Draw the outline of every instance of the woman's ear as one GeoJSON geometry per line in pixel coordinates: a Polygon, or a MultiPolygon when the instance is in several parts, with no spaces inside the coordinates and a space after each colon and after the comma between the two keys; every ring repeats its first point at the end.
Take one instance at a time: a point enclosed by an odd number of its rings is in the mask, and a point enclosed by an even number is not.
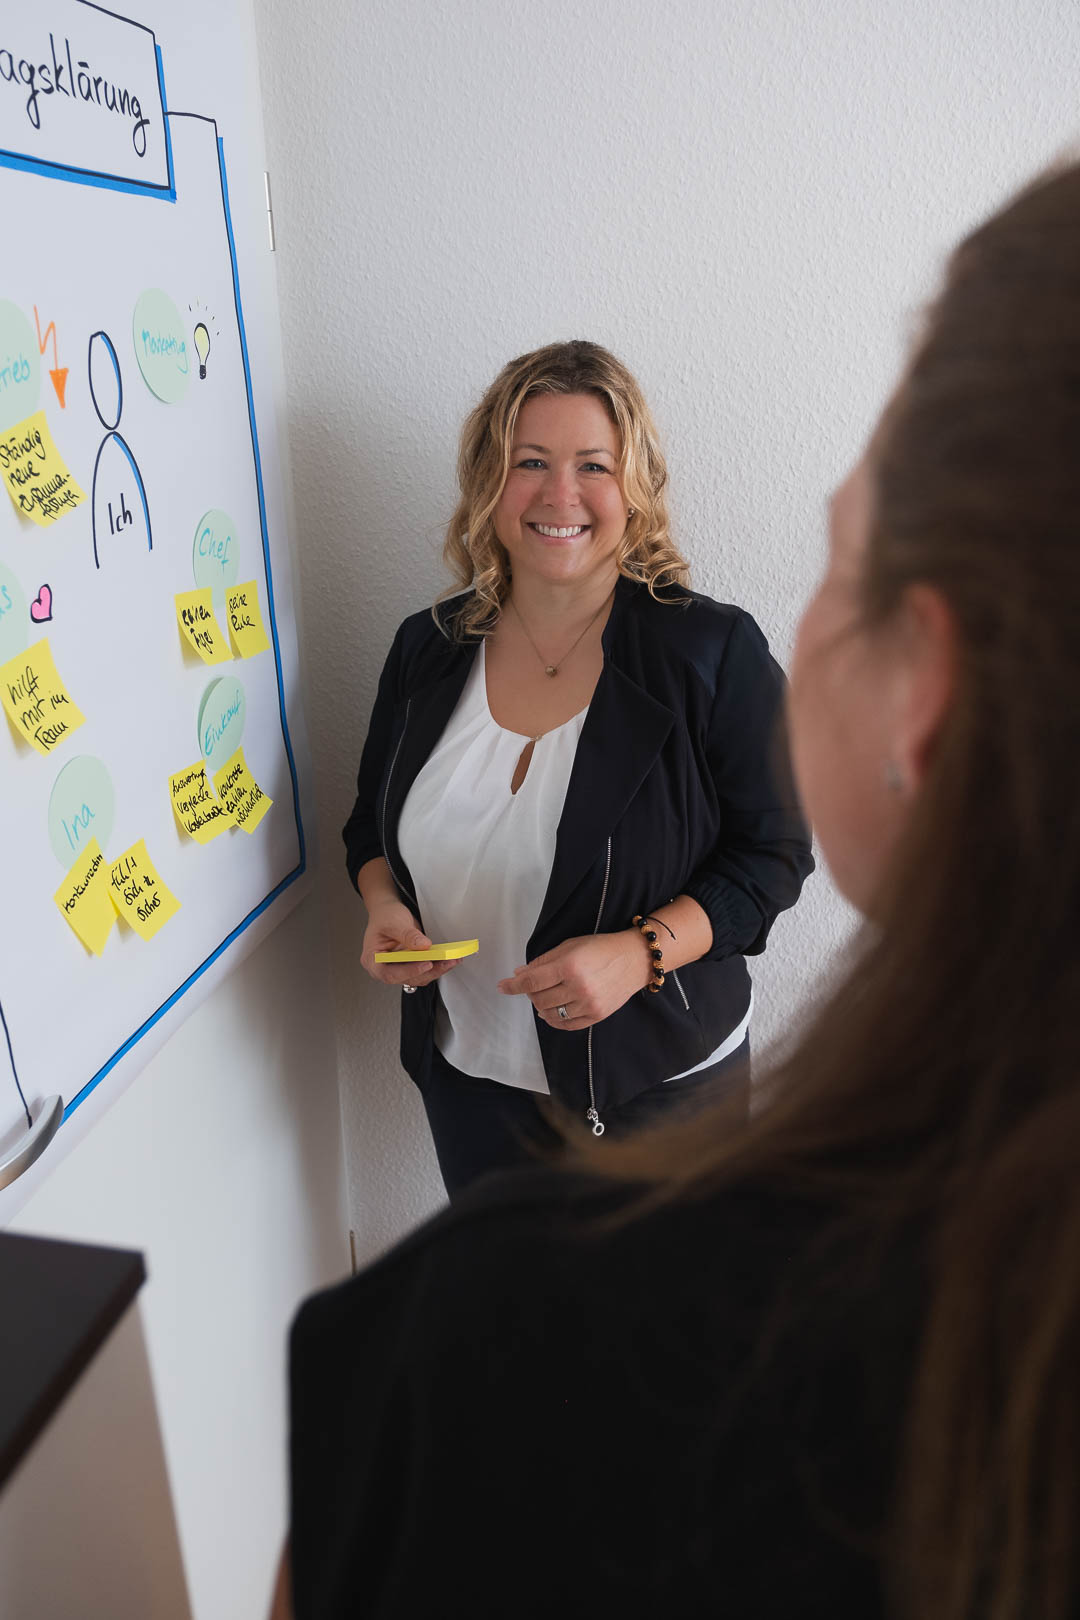
{"type": "Polygon", "coordinates": [[[911,794],[919,789],[933,761],[936,747],[955,695],[958,639],[954,615],[943,593],[931,586],[919,583],[906,589],[896,624],[895,665],[890,736],[890,756],[904,790],[911,794]]]}

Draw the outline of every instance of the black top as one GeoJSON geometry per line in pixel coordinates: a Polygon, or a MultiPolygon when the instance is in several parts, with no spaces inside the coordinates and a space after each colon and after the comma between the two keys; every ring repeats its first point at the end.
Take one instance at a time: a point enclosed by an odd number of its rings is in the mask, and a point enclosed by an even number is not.
{"type": "MultiPolygon", "coordinates": [[[[659,602],[644,587],[620,577],[603,639],[604,663],[582,730],[558,830],[549,887],[526,951],[528,960],[574,937],[629,928],[634,914],[649,912],[682,892],[693,896],[709,916],[714,940],[705,958],[685,965],[659,995],[641,991],[604,1022],[584,1031],[553,1030],[537,1016],[537,1034],[551,1092],[576,1113],[619,1106],[643,1089],[704,1061],[743,1019],[751,993],[743,956],[762,951],[775,916],[794,903],[813,864],[808,833],[797,806],[783,734],[784,678],[751,616],[696,594],[672,590],[659,602]]],[[[455,641],[424,611],[402,623],[384,667],[359,770],[357,800],[344,832],[350,877],[375,855],[385,857],[402,899],[424,923],[396,833],[408,790],[442,734],[465,685],[479,641],[455,641]]],[[[421,1083],[431,1057],[437,985],[402,998],[402,1062],[421,1083]]],[[[444,620],[460,599],[441,609],[444,620]]]]}
{"type": "Polygon", "coordinates": [[[0,1238],[0,1485],[16,1467],[135,1297],[147,1273],[140,1253],[5,1233],[0,1238]]]}
{"type": "Polygon", "coordinates": [[[628,1196],[600,1184],[541,1170],[488,1182],[359,1277],[309,1300],[294,1323],[291,1345],[292,1555],[296,1620],[467,1615],[473,1620],[569,1615],[661,1620],[710,1614],[745,1617],[880,1616],[886,1612],[874,1539],[884,1519],[917,1330],[920,1265],[916,1241],[877,1253],[845,1236],[835,1214],[751,1188],[610,1223],[628,1196]]]}

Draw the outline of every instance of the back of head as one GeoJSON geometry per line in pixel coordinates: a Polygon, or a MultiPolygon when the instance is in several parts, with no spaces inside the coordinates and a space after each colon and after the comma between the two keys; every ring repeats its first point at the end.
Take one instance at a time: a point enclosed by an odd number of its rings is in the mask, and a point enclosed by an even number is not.
{"type": "MultiPolygon", "coordinates": [[[[1010,1044],[1004,1034],[1034,1011],[1075,1006],[1079,960],[1074,929],[1080,910],[1080,846],[1074,815],[1080,789],[1080,168],[1074,167],[1036,183],[964,242],[952,258],[944,290],[879,431],[871,456],[877,498],[866,587],[867,615],[885,618],[909,582],[926,581],[941,591],[956,620],[961,660],[958,695],[913,836],[933,866],[922,883],[953,908],[948,952],[956,970],[949,994],[967,1000],[988,956],[999,981],[995,1000],[969,1006],[997,1049],[1010,1044]]],[[[1065,1032],[1052,1014],[1051,1025],[1026,1031],[1048,1061],[1065,1032]]],[[[892,927],[901,927],[909,894],[893,901],[892,927]]]]}
{"type": "Polygon", "coordinates": [[[693,1195],[753,1174],[815,1190],[855,1225],[877,1233],[921,1228],[926,1234],[928,1306],[898,1485],[894,1550],[898,1612],[923,1620],[1061,1620],[1077,1611],[1076,1532],[1080,1517],[1080,1098],[1075,1029],[1080,990],[1080,165],[1045,175],[975,232],[952,255],[943,289],[868,452],[874,502],[862,588],[862,631],[887,627],[908,587],[928,585],[945,601],[955,627],[956,689],[922,785],[847,976],[814,1015],[794,1052],[764,1081],[765,1108],[742,1138],[697,1123],[607,1152],[605,1169],[650,1180],[660,1196],[693,1195]]]}
{"type": "Polygon", "coordinates": [[[958,630],[958,694],[884,901],[880,988],[902,1005],[900,1052],[909,1072],[940,1071],[922,1099],[922,1194],[941,1198],[938,1270],[912,1424],[903,1520],[912,1605],[921,1615],[1062,1616],[1073,1612],[1080,1433],[1080,1095],[1075,1032],[1080,990],[1080,534],[1080,165],[1040,178],[961,245],[950,261],[946,283],[871,452],[877,501],[866,584],[866,614],[886,618],[907,584],[934,585],[949,605],[958,630]]]}

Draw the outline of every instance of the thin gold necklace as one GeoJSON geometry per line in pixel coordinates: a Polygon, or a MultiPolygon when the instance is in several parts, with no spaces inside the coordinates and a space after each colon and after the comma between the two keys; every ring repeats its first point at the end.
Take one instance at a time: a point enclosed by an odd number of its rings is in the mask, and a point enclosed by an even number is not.
{"type": "Polygon", "coordinates": [[[609,592],[600,606],[573,643],[556,663],[549,663],[536,645],[519,611],[509,595],[507,599],[508,604],[513,610],[526,637],[544,668],[545,674],[549,677],[554,677],[559,673],[559,669],[599,618],[611,599],[613,592],[609,592]]]}

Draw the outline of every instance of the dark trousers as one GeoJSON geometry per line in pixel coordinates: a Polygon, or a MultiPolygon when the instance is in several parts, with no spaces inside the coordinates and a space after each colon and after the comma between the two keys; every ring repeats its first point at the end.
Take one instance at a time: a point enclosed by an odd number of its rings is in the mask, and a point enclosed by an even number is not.
{"type": "MultiPolygon", "coordinates": [[[[436,1048],[422,1094],[443,1180],[451,1200],[484,1174],[553,1160],[565,1148],[566,1136],[554,1126],[552,1101],[548,1096],[465,1074],[453,1067],[436,1048]]],[[[614,1139],[680,1112],[693,1112],[725,1097],[740,1096],[749,1114],[750,1046],[748,1036],[737,1050],[718,1063],[685,1078],[650,1087],[619,1108],[604,1112],[605,1137],[614,1139]]]]}

